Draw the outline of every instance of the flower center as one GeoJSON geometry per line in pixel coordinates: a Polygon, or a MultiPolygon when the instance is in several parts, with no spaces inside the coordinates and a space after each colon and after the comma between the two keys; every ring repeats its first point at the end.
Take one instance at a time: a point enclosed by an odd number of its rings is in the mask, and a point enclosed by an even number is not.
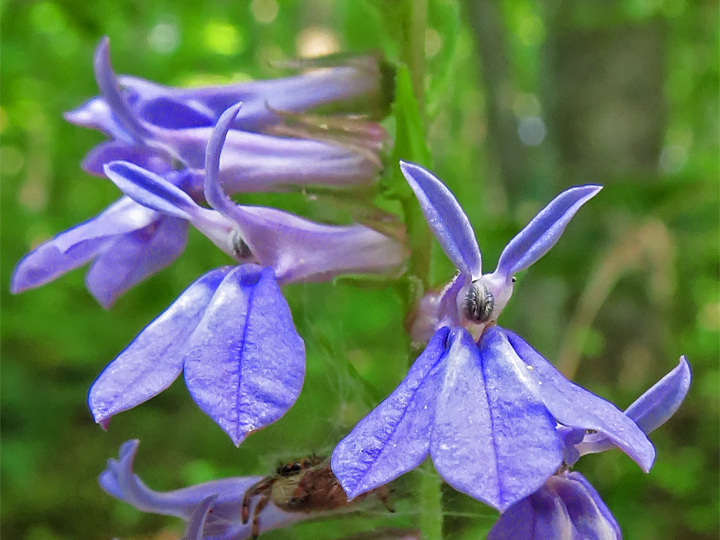
{"type": "Polygon", "coordinates": [[[472,282],[465,296],[463,303],[463,313],[467,319],[477,323],[485,323],[491,320],[495,306],[495,297],[481,278],[472,282]]]}

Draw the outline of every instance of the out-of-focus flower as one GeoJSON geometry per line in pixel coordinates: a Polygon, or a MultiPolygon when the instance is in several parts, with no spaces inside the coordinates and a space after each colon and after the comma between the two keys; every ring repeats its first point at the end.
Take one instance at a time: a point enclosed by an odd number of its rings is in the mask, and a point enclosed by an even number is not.
{"type": "MultiPolygon", "coordinates": [[[[622,540],[620,528],[615,519],[594,488],[581,474],[563,469],[548,479],[539,490],[515,504],[502,514],[488,534],[487,540],[544,540],[560,538],[579,539],[622,540]]],[[[680,406],[688,391],[691,380],[690,368],[685,358],[681,357],[679,365],[640,397],[625,412],[647,435],[668,420],[680,406]]],[[[572,444],[572,449],[577,459],[580,452],[585,453],[597,452],[615,447],[612,441],[603,435],[583,433],[579,435],[581,441],[583,437],[590,440],[572,444]]],[[[558,430],[570,433],[567,427],[559,426],[558,430]]],[[[573,462],[565,462],[569,466],[573,466],[573,462]]]]}
{"type": "MultiPolygon", "coordinates": [[[[276,190],[289,185],[324,185],[339,187],[373,183],[376,179],[382,165],[377,151],[369,150],[374,145],[362,144],[365,139],[377,140],[384,138],[384,131],[378,124],[366,123],[367,128],[355,130],[358,143],[345,139],[336,143],[312,138],[279,137],[235,129],[229,130],[222,161],[219,166],[219,174],[225,190],[229,193],[276,190]]],[[[98,47],[95,56],[96,79],[114,126],[113,135],[125,143],[150,149],[170,160],[176,160],[186,168],[203,170],[207,144],[215,125],[170,129],[146,122],[130,106],[123,95],[110,65],[108,41],[104,39],[98,47]]],[[[95,150],[94,163],[107,163],[110,159],[109,153],[118,149],[105,147],[95,150]]]]}
{"type": "MultiPolygon", "coordinates": [[[[118,80],[126,100],[135,115],[146,123],[171,130],[187,128],[213,127],[225,109],[241,101],[245,105],[234,123],[234,128],[258,132],[282,121],[282,113],[304,113],[321,106],[332,104],[339,106],[343,111],[376,116],[382,115],[392,99],[392,70],[375,55],[295,61],[291,66],[311,69],[297,76],[232,84],[192,88],[167,87],[135,76],[121,76],[118,80]]],[[[65,114],[67,121],[81,126],[102,131],[116,138],[124,138],[123,128],[114,117],[107,101],[102,96],[91,99],[76,109],[65,114]]],[[[108,47],[109,41],[105,36],[98,46],[98,50],[108,47]]]]}
{"type": "Polygon", "coordinates": [[[460,271],[439,300],[435,334],[396,390],[354,428],[333,451],[332,468],[351,498],[387,482],[420,464],[429,453],[438,472],[450,485],[502,511],[538,489],[563,463],[563,441],[556,431],[557,424],[602,433],[637,462],[646,472],[651,467],[656,452],[642,431],[615,406],[566,380],[552,365],[516,335],[493,324],[512,294],[513,275],[531,265],[550,249],[580,206],[599,191],[598,185],[568,189],[550,203],[505,247],[495,273],[482,275],[481,256],[469,221],[448,189],[425,169],[403,162],[402,170],[418,197],[426,219],[446,253],[460,271]]]}
{"type": "MultiPolygon", "coordinates": [[[[109,459],[106,468],[99,477],[100,486],[110,495],[131,505],[137,509],[144,512],[178,517],[187,522],[185,540],[242,540],[251,537],[252,523],[243,524],[241,518],[241,507],[245,492],[262,477],[241,477],[216,480],[186,488],[168,492],[158,492],[150,489],[133,472],[132,468],[139,441],[131,440],[121,445],[118,459],[109,459]]],[[[283,527],[306,518],[309,514],[284,512],[270,502],[261,512],[260,527],[261,532],[283,527]]]]}

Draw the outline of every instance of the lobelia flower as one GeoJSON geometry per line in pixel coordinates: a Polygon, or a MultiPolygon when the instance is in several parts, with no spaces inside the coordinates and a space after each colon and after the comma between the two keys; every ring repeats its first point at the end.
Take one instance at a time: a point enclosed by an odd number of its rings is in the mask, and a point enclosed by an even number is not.
{"type": "MultiPolygon", "coordinates": [[[[129,105],[136,116],[145,122],[166,129],[213,127],[223,112],[232,105],[242,101],[245,105],[234,122],[234,128],[259,132],[282,121],[282,112],[302,113],[324,105],[346,103],[360,105],[353,112],[359,113],[385,109],[391,98],[392,70],[377,57],[368,55],[360,57],[315,59],[305,59],[289,63],[289,67],[310,68],[307,72],[297,76],[224,85],[190,88],[169,87],[134,76],[120,76],[118,80],[129,105]]],[[[65,118],[70,122],[87,128],[99,130],[121,140],[125,136],[124,129],[113,116],[106,100],[102,96],[91,99],[76,109],[65,114],[65,118]]],[[[107,47],[108,41],[107,36],[101,40],[98,49],[107,47]]]]}
{"type": "MultiPolygon", "coordinates": [[[[276,190],[288,185],[325,185],[336,187],[370,184],[375,181],[382,166],[378,153],[386,131],[378,124],[366,122],[363,129],[357,129],[358,144],[353,144],[351,139],[336,144],[313,139],[280,137],[249,132],[236,129],[229,130],[224,155],[219,167],[219,174],[225,190],[229,193],[276,190]],[[375,142],[367,145],[367,140],[375,142]]],[[[215,126],[169,129],[146,122],[128,105],[110,65],[108,40],[104,39],[97,48],[94,59],[97,84],[110,111],[109,116],[118,127],[112,134],[122,143],[146,148],[171,160],[177,160],[186,168],[203,170],[206,146],[215,126]]],[[[118,147],[104,146],[94,150],[94,154],[85,163],[92,173],[100,173],[92,164],[109,162],[118,147]]]]}
{"type": "MultiPolygon", "coordinates": [[[[579,539],[594,538],[605,540],[622,540],[620,528],[612,514],[590,483],[579,472],[570,472],[565,467],[555,475],[550,477],[538,491],[516,503],[501,515],[488,534],[487,540],[545,540],[557,538],[579,539]]],[[[626,410],[625,414],[647,434],[663,424],[677,410],[687,393],[691,382],[690,368],[685,358],[681,357],[678,366],[647,391],[626,410]]],[[[573,465],[580,454],[597,452],[613,448],[614,444],[605,437],[582,432],[564,438],[568,452],[575,461],[565,463],[569,466],[573,465]]],[[[560,427],[562,431],[569,435],[566,427],[560,427]]]]}
{"type": "Polygon", "coordinates": [[[505,247],[495,272],[482,275],[480,253],[470,223],[450,191],[428,171],[416,165],[401,162],[401,168],[419,200],[423,213],[447,255],[460,271],[438,300],[434,335],[395,391],[365,418],[334,449],[331,468],[351,498],[383,484],[412,469],[430,455],[437,471],[451,486],[502,511],[540,488],[563,463],[563,447],[555,426],[597,431],[624,451],[648,472],[655,456],[654,447],[636,424],[610,403],[565,379],[552,365],[515,334],[495,325],[495,320],[511,296],[514,274],[530,266],[553,246],[576,211],[600,190],[600,186],[581,186],[564,191],[545,208],[505,247]]]}
{"type": "MultiPolygon", "coordinates": [[[[144,512],[178,517],[187,522],[185,540],[242,540],[251,537],[252,522],[243,524],[241,518],[242,501],[246,491],[263,477],[258,476],[229,478],[212,481],[186,488],[168,492],[159,492],[149,489],[132,470],[133,464],[139,441],[131,440],[123,444],[120,448],[118,459],[109,459],[106,468],[99,477],[100,486],[110,495],[131,505],[137,509],[144,512]]],[[[282,511],[271,502],[261,511],[260,528],[261,532],[283,527],[309,517],[309,514],[298,512],[291,513],[282,511]]]]}
{"type": "Polygon", "coordinates": [[[199,207],[188,195],[159,176],[130,163],[114,162],[106,166],[107,175],[133,200],[158,212],[189,221],[238,262],[254,261],[258,263],[218,269],[207,274],[190,286],[167,311],[148,326],[101,374],[91,388],[88,401],[95,420],[105,427],[113,415],[136,406],[164,390],[184,371],[187,387],[196,403],[239,445],[248,434],[280,418],[294,402],[301,390],[304,374],[304,346],[294,327],[290,311],[280,291],[279,283],[323,281],[345,273],[387,273],[398,269],[406,256],[403,243],[362,225],[336,226],[318,224],[275,209],[235,205],[221,189],[218,172],[220,153],[226,136],[238,108],[234,106],[223,114],[208,144],[204,195],[215,210],[199,207]]]}

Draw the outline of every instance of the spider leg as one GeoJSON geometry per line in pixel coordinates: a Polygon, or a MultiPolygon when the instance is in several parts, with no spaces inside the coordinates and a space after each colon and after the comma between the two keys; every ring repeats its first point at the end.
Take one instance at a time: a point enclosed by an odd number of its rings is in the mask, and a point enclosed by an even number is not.
{"type": "Polygon", "coordinates": [[[260,519],[260,514],[264,509],[270,501],[270,496],[266,493],[260,498],[255,507],[253,512],[252,535],[253,540],[257,540],[259,535],[260,519]]]}
{"type": "Polygon", "coordinates": [[[271,487],[275,480],[274,476],[269,478],[265,479],[250,487],[245,493],[243,497],[241,511],[241,520],[243,525],[248,523],[250,516],[250,505],[253,497],[266,491],[271,487]]]}
{"type": "Polygon", "coordinates": [[[391,502],[390,503],[389,498],[390,490],[385,486],[379,487],[376,493],[378,498],[389,512],[394,513],[395,509],[391,502]]]}

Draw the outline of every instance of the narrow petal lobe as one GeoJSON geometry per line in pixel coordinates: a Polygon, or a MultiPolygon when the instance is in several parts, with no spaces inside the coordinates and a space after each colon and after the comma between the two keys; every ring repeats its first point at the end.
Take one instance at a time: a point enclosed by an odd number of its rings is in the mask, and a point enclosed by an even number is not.
{"type": "Polygon", "coordinates": [[[565,228],[571,219],[583,204],[600,192],[601,186],[588,185],[571,188],[565,191],[558,196],[534,217],[531,222],[514,237],[502,252],[496,272],[508,279],[518,272],[527,268],[539,259],[557,243],[565,228]]]}
{"type": "Polygon", "coordinates": [[[427,170],[415,164],[401,161],[400,166],[403,173],[418,199],[423,213],[429,225],[447,256],[463,274],[468,275],[475,279],[481,276],[481,256],[474,232],[467,217],[452,193],[444,184],[427,170]]]}

